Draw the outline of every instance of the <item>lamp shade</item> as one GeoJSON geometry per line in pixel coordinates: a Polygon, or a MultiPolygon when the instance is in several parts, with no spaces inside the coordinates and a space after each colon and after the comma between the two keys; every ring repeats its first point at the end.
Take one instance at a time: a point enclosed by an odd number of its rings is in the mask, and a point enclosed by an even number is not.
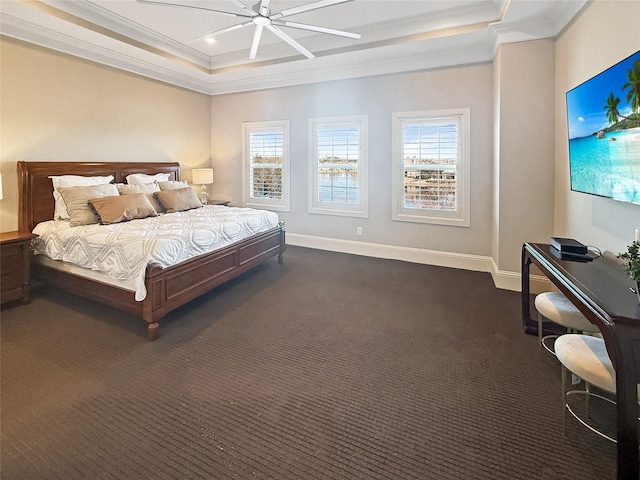
{"type": "Polygon", "coordinates": [[[192,169],[192,183],[196,185],[205,185],[213,183],[213,169],[209,168],[204,168],[200,169],[192,169]]]}

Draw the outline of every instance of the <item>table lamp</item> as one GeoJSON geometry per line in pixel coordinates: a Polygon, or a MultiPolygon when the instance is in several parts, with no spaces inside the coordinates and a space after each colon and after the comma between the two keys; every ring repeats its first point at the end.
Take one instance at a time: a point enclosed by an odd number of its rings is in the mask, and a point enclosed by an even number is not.
{"type": "Polygon", "coordinates": [[[201,185],[201,190],[198,196],[202,204],[204,205],[208,204],[208,194],[206,190],[206,186],[213,183],[213,169],[209,168],[203,168],[199,169],[192,169],[192,183],[196,185],[201,185]]]}

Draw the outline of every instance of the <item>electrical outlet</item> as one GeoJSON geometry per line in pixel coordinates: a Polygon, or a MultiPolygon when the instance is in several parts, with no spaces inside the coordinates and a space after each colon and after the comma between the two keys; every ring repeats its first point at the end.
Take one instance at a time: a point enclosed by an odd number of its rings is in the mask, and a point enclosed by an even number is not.
{"type": "Polygon", "coordinates": [[[361,236],[363,235],[363,231],[362,226],[361,228],[360,226],[356,228],[356,234],[357,236],[361,236]]]}

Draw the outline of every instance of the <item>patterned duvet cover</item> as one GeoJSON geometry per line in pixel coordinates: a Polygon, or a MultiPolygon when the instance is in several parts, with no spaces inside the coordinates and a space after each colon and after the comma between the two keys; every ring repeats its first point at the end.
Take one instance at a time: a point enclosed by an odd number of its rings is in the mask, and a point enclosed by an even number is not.
{"type": "Polygon", "coordinates": [[[103,272],[116,280],[132,280],[135,286],[135,299],[140,302],[146,297],[145,276],[147,266],[168,267],[194,257],[226,246],[258,233],[266,231],[278,225],[279,217],[273,212],[254,209],[208,205],[200,208],[143,219],[109,225],[91,225],[71,227],[68,221],[48,221],[38,224],[32,231],[40,237],[34,241],[34,252],[54,259],[72,263],[85,268],[103,272]]]}

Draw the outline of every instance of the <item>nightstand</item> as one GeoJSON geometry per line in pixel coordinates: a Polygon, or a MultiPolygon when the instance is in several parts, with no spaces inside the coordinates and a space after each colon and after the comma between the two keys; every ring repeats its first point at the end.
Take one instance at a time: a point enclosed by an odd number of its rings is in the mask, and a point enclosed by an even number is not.
{"type": "Polygon", "coordinates": [[[4,304],[8,302],[21,299],[24,304],[30,302],[30,263],[31,257],[30,244],[31,240],[38,236],[27,231],[14,231],[10,232],[0,233],[0,304],[4,304]]]}
{"type": "Polygon", "coordinates": [[[210,199],[208,202],[209,205],[215,205],[228,206],[230,202],[229,200],[224,200],[210,199]]]}

